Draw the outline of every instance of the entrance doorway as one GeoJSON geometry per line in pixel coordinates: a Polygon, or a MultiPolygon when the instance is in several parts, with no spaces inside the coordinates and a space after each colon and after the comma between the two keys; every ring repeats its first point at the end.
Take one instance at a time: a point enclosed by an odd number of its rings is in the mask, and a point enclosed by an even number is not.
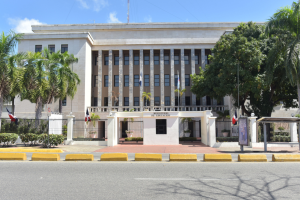
{"type": "Polygon", "coordinates": [[[128,122],[126,121],[121,121],[122,131],[121,137],[124,138],[126,138],[127,137],[126,130],[128,130],[128,122]]]}
{"type": "Polygon", "coordinates": [[[105,138],[105,121],[98,121],[98,128],[99,126],[98,131],[98,138],[103,139],[101,138],[105,138]]]}
{"type": "Polygon", "coordinates": [[[190,136],[191,137],[195,137],[194,134],[194,121],[190,121],[192,122],[188,122],[188,129],[191,131],[190,136]]]}

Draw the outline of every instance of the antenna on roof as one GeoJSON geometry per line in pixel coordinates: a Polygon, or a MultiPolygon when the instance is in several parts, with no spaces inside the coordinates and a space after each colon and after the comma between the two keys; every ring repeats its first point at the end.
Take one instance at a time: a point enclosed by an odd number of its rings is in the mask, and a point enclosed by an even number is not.
{"type": "Polygon", "coordinates": [[[129,23],[129,10],[130,0],[128,0],[128,8],[127,19],[127,23],[129,23]]]}

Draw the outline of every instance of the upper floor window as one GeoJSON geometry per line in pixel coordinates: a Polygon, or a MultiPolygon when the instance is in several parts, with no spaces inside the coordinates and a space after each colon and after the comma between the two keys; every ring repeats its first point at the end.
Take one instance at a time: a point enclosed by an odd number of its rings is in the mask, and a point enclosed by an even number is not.
{"type": "Polygon", "coordinates": [[[129,97],[124,97],[124,106],[129,106],[129,97]]]}
{"type": "Polygon", "coordinates": [[[97,106],[98,104],[98,98],[96,97],[94,97],[94,106],[97,106]]]}
{"type": "Polygon", "coordinates": [[[189,55],[184,55],[184,60],[185,64],[189,64],[189,55]]]}
{"type": "Polygon", "coordinates": [[[199,55],[195,55],[195,64],[199,64],[199,55]]]}
{"type": "Polygon", "coordinates": [[[186,96],[185,99],[185,104],[186,106],[190,106],[190,96],[186,96]]]}
{"type": "Polygon", "coordinates": [[[134,106],[139,106],[139,97],[134,97],[134,106]]]}
{"type": "Polygon", "coordinates": [[[169,64],[170,62],[170,60],[169,55],[165,55],[164,58],[164,64],[169,64]]]}
{"type": "Polygon", "coordinates": [[[175,96],[175,106],[178,106],[178,96],[175,96]]]}
{"type": "Polygon", "coordinates": [[[66,106],[67,104],[66,96],[62,101],[62,106],[66,106]]]}
{"type": "Polygon", "coordinates": [[[160,98],[161,97],[158,96],[154,97],[154,106],[160,106],[160,98]]]}
{"type": "Polygon", "coordinates": [[[119,87],[119,75],[114,75],[114,87],[119,87]]]}
{"type": "Polygon", "coordinates": [[[55,45],[49,45],[48,48],[50,52],[51,53],[55,52],[55,45]]]}
{"type": "Polygon", "coordinates": [[[98,87],[98,75],[95,75],[94,78],[94,87],[98,87]]]}
{"type": "Polygon", "coordinates": [[[176,73],[174,76],[174,85],[177,86],[178,86],[178,75],[176,73]]]}
{"type": "Polygon", "coordinates": [[[129,65],[129,55],[125,55],[124,58],[124,65],[129,65]]]}
{"type": "Polygon", "coordinates": [[[148,54],[145,54],[144,57],[144,63],[145,65],[149,65],[149,61],[150,59],[148,54]]]}
{"type": "Polygon", "coordinates": [[[139,65],[139,57],[140,56],[136,55],[134,57],[134,65],[139,65]]]}
{"type": "Polygon", "coordinates": [[[170,106],[170,98],[171,97],[167,96],[165,98],[165,106],[170,106]]]}
{"type": "Polygon", "coordinates": [[[159,65],[159,54],[155,54],[154,57],[154,65],[159,65]]]}
{"type": "Polygon", "coordinates": [[[108,79],[108,75],[104,75],[104,87],[108,87],[108,81],[109,83],[108,79]]]}
{"type": "Polygon", "coordinates": [[[104,55],[104,65],[108,65],[109,61],[109,56],[108,55],[104,55]]]}
{"type": "Polygon", "coordinates": [[[179,55],[177,54],[175,54],[174,59],[174,64],[180,64],[179,59],[179,55]]]}
{"type": "Polygon", "coordinates": [[[124,87],[129,87],[129,75],[124,75],[124,87]]]}
{"type": "Polygon", "coordinates": [[[185,86],[190,86],[190,76],[191,75],[187,74],[185,76],[185,86]]]}
{"type": "Polygon", "coordinates": [[[42,45],[35,45],[35,52],[41,52],[42,50],[42,45]]]}
{"type": "Polygon", "coordinates": [[[196,105],[200,105],[200,98],[198,97],[196,97],[196,105]]]}
{"type": "Polygon", "coordinates": [[[61,53],[67,52],[68,50],[68,45],[66,44],[62,44],[61,47],[61,53]]]}
{"type": "Polygon", "coordinates": [[[108,106],[108,97],[104,97],[104,106],[108,106]]]}
{"type": "Polygon", "coordinates": [[[169,74],[165,74],[164,77],[164,82],[165,86],[170,86],[170,75],[169,74]]]}
{"type": "Polygon", "coordinates": [[[205,64],[209,64],[208,55],[205,55],[205,64]]]}
{"type": "Polygon", "coordinates": [[[114,65],[119,65],[119,55],[115,55],[114,58],[114,65]]]}
{"type": "Polygon", "coordinates": [[[144,86],[149,86],[149,75],[144,75],[144,86]]]}
{"type": "Polygon", "coordinates": [[[137,86],[135,87],[139,86],[139,75],[134,75],[134,86],[137,86]]]}
{"type": "Polygon", "coordinates": [[[155,75],[154,76],[154,86],[159,86],[159,75],[157,74],[155,75]]]}

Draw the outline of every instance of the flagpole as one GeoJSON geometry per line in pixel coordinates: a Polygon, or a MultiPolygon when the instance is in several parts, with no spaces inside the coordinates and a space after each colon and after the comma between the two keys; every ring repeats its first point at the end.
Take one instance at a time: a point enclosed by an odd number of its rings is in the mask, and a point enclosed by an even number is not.
{"type": "Polygon", "coordinates": [[[179,92],[179,83],[180,85],[179,80],[179,72],[177,69],[178,79],[177,80],[178,84],[177,82],[178,96],[178,112],[179,110],[180,101],[179,92]]]}

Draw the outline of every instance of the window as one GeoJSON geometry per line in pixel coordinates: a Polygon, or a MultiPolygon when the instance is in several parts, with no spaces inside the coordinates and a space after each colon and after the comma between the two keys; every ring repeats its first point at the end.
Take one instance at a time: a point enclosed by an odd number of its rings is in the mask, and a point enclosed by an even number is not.
{"type": "Polygon", "coordinates": [[[48,48],[50,52],[51,53],[55,52],[55,45],[49,45],[48,48]]]}
{"type": "Polygon", "coordinates": [[[114,87],[119,87],[119,75],[114,75],[114,87]]]}
{"type": "Polygon", "coordinates": [[[178,106],[178,96],[175,96],[175,106],[178,106]]]}
{"type": "Polygon", "coordinates": [[[145,88],[147,86],[149,86],[149,75],[144,75],[144,84],[145,88]]]}
{"type": "Polygon", "coordinates": [[[129,106],[129,97],[124,97],[124,106],[129,106]]]}
{"type": "Polygon", "coordinates": [[[154,57],[154,65],[159,65],[159,54],[155,54],[154,57]]]}
{"type": "Polygon", "coordinates": [[[167,96],[165,98],[165,106],[170,106],[170,98],[171,97],[167,96]]]}
{"type": "Polygon", "coordinates": [[[129,65],[129,55],[125,55],[124,58],[124,65],[129,65]]]}
{"type": "Polygon", "coordinates": [[[109,56],[108,55],[104,55],[104,65],[108,65],[109,61],[109,56]]]}
{"type": "Polygon", "coordinates": [[[206,96],[206,105],[211,105],[211,98],[208,96],[206,96]]]}
{"type": "Polygon", "coordinates": [[[94,106],[97,106],[98,104],[98,98],[96,97],[94,97],[94,106]]]}
{"type": "Polygon", "coordinates": [[[160,97],[156,96],[158,97],[154,97],[154,106],[160,106],[160,97]]]}
{"type": "Polygon", "coordinates": [[[178,75],[176,73],[174,76],[174,82],[175,86],[178,86],[178,75]]]}
{"type": "Polygon", "coordinates": [[[169,55],[168,54],[164,56],[164,64],[169,64],[170,60],[169,62],[170,58],[169,60],[169,55]]]}
{"type": "Polygon", "coordinates": [[[129,87],[129,75],[124,75],[124,87],[129,87]]]}
{"type": "Polygon", "coordinates": [[[94,87],[98,87],[98,75],[95,75],[94,78],[94,87]]]}
{"type": "Polygon", "coordinates": [[[119,65],[119,55],[115,55],[114,58],[114,65],[119,65]]]}
{"type": "Polygon", "coordinates": [[[139,97],[134,97],[134,106],[139,106],[139,97]]]}
{"type": "Polygon", "coordinates": [[[200,105],[200,98],[198,96],[196,99],[196,104],[197,106],[200,105]]]}
{"type": "Polygon", "coordinates": [[[166,121],[166,119],[156,119],[156,134],[167,134],[166,121]]]}
{"type": "Polygon", "coordinates": [[[108,97],[104,97],[104,106],[108,106],[108,97]]]}
{"type": "Polygon", "coordinates": [[[185,86],[190,86],[190,76],[191,75],[187,74],[185,76],[185,86]]]}
{"type": "Polygon", "coordinates": [[[61,47],[61,53],[67,52],[68,50],[68,45],[66,44],[62,44],[61,47]]]}
{"type": "Polygon", "coordinates": [[[134,57],[134,65],[139,65],[139,57],[140,56],[136,55],[134,57]]]}
{"type": "Polygon", "coordinates": [[[174,64],[179,64],[179,55],[177,54],[175,54],[174,59],[174,64]]]}
{"type": "Polygon", "coordinates": [[[149,100],[147,98],[147,101],[145,97],[144,99],[144,106],[149,106],[150,104],[149,100]]]}
{"type": "Polygon", "coordinates": [[[98,58],[99,57],[95,56],[95,65],[97,65],[97,62],[98,58]]]}
{"type": "Polygon", "coordinates": [[[170,86],[170,78],[169,74],[165,74],[164,77],[164,85],[166,86],[170,86]]]}
{"type": "Polygon", "coordinates": [[[157,75],[154,75],[154,86],[159,86],[159,75],[155,74],[157,75]]]}
{"type": "Polygon", "coordinates": [[[205,55],[205,64],[209,64],[208,55],[205,55]]]}
{"type": "Polygon", "coordinates": [[[108,78],[109,78],[108,75],[104,75],[104,87],[108,87],[108,81],[109,83],[108,78]]]}
{"type": "Polygon", "coordinates": [[[184,60],[185,64],[189,64],[189,55],[184,55],[184,60]]]}
{"type": "Polygon", "coordinates": [[[42,50],[42,45],[35,45],[35,52],[41,52],[42,50]]]}
{"type": "Polygon", "coordinates": [[[185,104],[186,106],[190,106],[190,96],[186,96],[185,99],[185,104]]]}
{"type": "Polygon", "coordinates": [[[139,86],[139,75],[134,75],[134,86],[137,87],[139,86]]]}
{"type": "Polygon", "coordinates": [[[66,106],[67,105],[66,96],[62,101],[62,106],[66,106]]]}
{"type": "Polygon", "coordinates": [[[199,55],[195,55],[195,64],[199,64],[199,55]]]}
{"type": "Polygon", "coordinates": [[[150,61],[149,56],[148,54],[145,54],[144,59],[144,63],[145,65],[149,65],[149,59],[150,61]]]}

